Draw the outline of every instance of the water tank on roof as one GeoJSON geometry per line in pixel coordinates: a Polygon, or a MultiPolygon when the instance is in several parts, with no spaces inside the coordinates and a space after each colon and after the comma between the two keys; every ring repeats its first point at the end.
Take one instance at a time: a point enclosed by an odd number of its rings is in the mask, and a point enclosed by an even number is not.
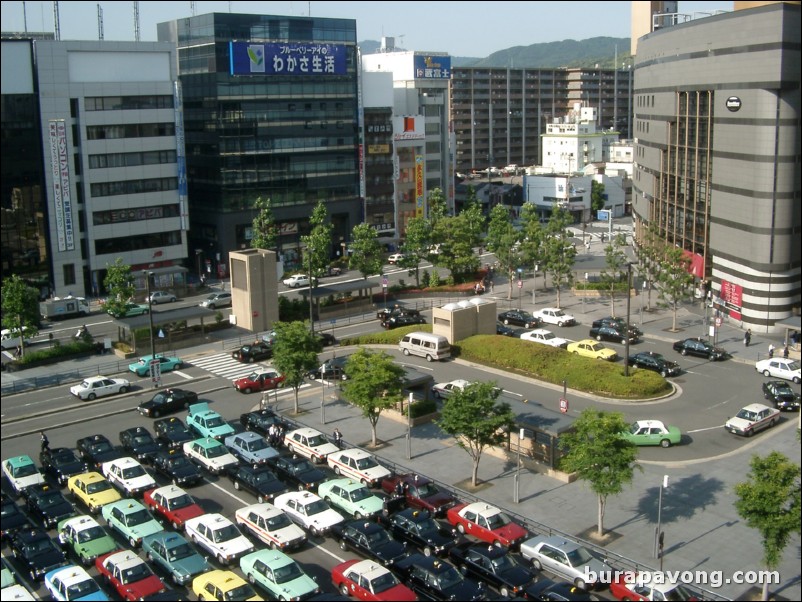
{"type": "Polygon", "coordinates": [[[459,309],[458,308],[457,304],[453,303],[449,303],[445,305],[444,305],[441,309],[449,311],[453,311],[457,309],[459,309]]]}
{"type": "Polygon", "coordinates": [[[457,304],[459,308],[467,308],[471,306],[471,303],[467,300],[462,300],[457,303],[457,304]]]}
{"type": "Polygon", "coordinates": [[[469,303],[475,305],[479,305],[489,303],[487,299],[479,297],[474,297],[469,300],[469,303]]]}

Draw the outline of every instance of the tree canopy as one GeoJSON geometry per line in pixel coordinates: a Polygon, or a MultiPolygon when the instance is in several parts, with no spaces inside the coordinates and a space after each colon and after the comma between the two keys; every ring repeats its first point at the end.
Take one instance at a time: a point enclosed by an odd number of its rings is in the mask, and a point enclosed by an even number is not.
{"type": "Polygon", "coordinates": [[[284,386],[293,388],[295,393],[294,402],[294,413],[299,413],[298,392],[305,379],[307,373],[319,365],[317,354],[318,344],[314,336],[303,322],[296,321],[292,322],[276,322],[274,326],[276,335],[273,345],[273,364],[277,371],[285,377],[284,386]]]}
{"type": "Polygon", "coordinates": [[[40,318],[38,296],[38,291],[29,285],[18,275],[14,274],[2,282],[2,326],[7,329],[19,334],[20,348],[23,356],[25,352],[25,337],[30,338],[38,334],[40,318]]]}
{"type": "Polygon", "coordinates": [[[258,197],[254,204],[254,208],[257,212],[252,223],[252,235],[251,244],[253,248],[267,250],[276,248],[277,238],[277,228],[272,210],[271,200],[258,197]]]}
{"type": "Polygon", "coordinates": [[[349,268],[358,270],[365,280],[369,276],[381,273],[384,264],[382,247],[378,240],[378,234],[375,228],[368,224],[362,223],[354,227],[352,231],[352,243],[351,241],[352,252],[349,261],[349,268]]]}
{"type": "Polygon", "coordinates": [[[113,264],[107,266],[107,272],[103,282],[108,294],[105,306],[106,310],[113,315],[125,315],[126,305],[133,297],[135,293],[134,278],[130,265],[123,263],[122,257],[118,257],[113,264]]]}

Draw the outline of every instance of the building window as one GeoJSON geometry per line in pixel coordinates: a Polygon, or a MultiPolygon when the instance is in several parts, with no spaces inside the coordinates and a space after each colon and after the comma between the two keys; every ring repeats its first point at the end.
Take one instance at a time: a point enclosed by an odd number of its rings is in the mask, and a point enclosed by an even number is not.
{"type": "Polygon", "coordinates": [[[62,266],[63,270],[63,278],[65,286],[76,285],[75,268],[74,264],[65,264],[62,266]]]}
{"type": "Polygon", "coordinates": [[[154,178],[156,179],[133,180],[97,183],[90,186],[91,194],[93,198],[134,194],[139,194],[177,190],[177,178],[154,178]]]}

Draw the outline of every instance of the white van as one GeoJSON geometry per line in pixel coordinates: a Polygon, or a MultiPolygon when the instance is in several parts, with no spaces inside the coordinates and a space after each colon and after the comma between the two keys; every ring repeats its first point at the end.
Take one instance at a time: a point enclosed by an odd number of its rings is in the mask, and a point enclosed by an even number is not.
{"type": "Polygon", "coordinates": [[[425,357],[427,361],[442,360],[450,357],[450,344],[445,336],[422,332],[413,332],[404,336],[399,343],[399,348],[406,356],[415,355],[425,357]]]}

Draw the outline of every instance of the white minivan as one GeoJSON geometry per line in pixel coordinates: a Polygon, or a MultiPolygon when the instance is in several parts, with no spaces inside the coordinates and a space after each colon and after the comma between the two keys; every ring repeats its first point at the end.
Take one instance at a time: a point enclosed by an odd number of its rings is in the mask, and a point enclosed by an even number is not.
{"type": "Polygon", "coordinates": [[[426,358],[427,361],[442,360],[450,357],[450,344],[445,336],[422,332],[413,332],[404,336],[399,343],[400,350],[406,355],[417,355],[426,358]]]}

